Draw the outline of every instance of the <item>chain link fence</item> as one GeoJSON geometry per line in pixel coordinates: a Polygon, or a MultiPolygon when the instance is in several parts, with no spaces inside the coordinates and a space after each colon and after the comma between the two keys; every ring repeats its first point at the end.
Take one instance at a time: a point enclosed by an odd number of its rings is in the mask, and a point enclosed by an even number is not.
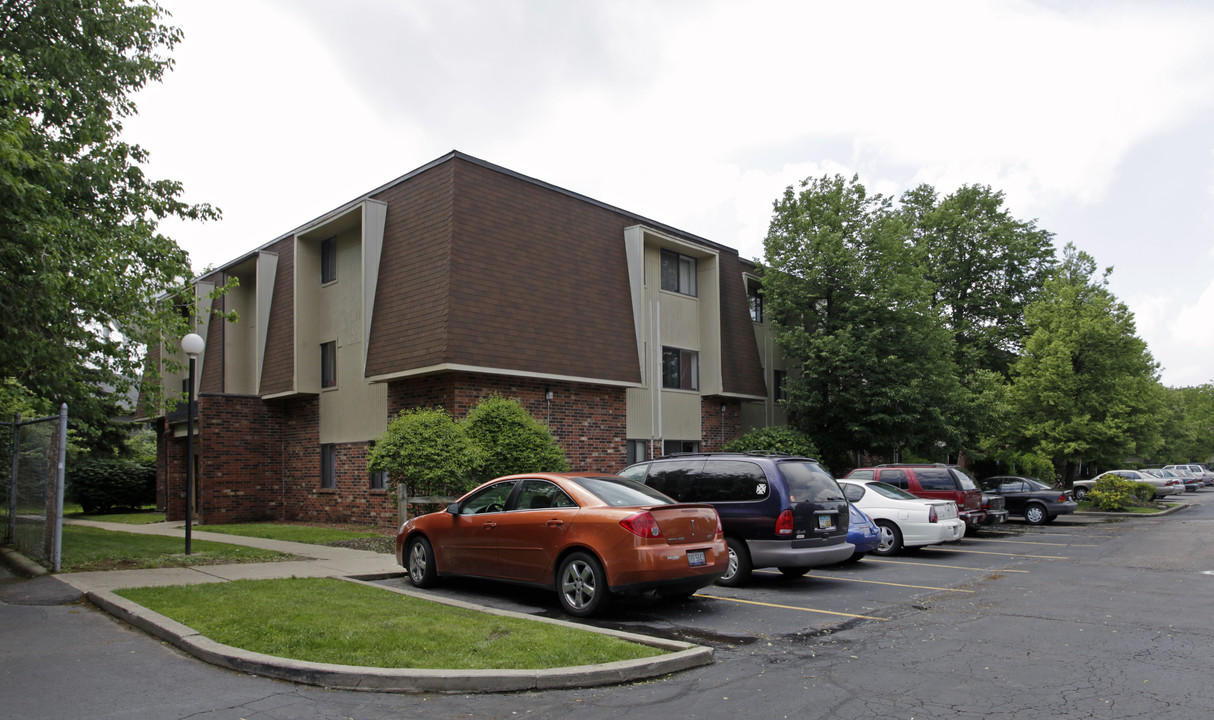
{"type": "Polygon", "coordinates": [[[62,405],[58,416],[24,420],[16,414],[11,422],[0,422],[0,426],[8,430],[0,449],[4,501],[0,514],[3,523],[5,544],[13,546],[20,553],[49,567],[56,573],[61,569],[63,501],[67,422],[67,406],[62,405]]]}

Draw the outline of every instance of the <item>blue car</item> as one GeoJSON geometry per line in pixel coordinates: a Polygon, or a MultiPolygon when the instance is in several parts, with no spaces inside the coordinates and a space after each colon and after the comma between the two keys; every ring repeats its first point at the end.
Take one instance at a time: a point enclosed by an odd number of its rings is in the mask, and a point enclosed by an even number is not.
{"type": "Polygon", "coordinates": [[[875,522],[853,504],[849,504],[849,525],[847,535],[847,541],[855,546],[854,552],[845,562],[856,562],[877,547],[880,541],[880,531],[875,522]]]}

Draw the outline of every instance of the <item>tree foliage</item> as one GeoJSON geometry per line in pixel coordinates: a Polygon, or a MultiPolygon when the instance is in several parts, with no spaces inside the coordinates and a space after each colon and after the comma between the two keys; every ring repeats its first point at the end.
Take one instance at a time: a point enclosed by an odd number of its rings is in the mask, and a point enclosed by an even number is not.
{"type": "Polygon", "coordinates": [[[559,472],[568,470],[569,466],[564,454],[547,427],[531,416],[518,400],[495,395],[480,400],[468,413],[462,425],[469,438],[482,449],[481,461],[476,470],[477,479],[484,481],[510,474],[532,472],[559,472]]]}
{"type": "Polygon", "coordinates": [[[828,464],[846,463],[846,455],[857,450],[893,451],[902,448],[925,448],[955,440],[956,430],[951,420],[958,393],[951,338],[931,306],[932,286],[926,281],[922,255],[908,243],[907,228],[886,197],[869,194],[856,178],[837,176],[803,181],[798,192],[790,186],[776,204],[765,244],[764,295],[772,314],[776,339],[793,363],[786,384],[788,410],[792,424],[809,435],[825,455],[828,464]]]}
{"type": "Polygon", "coordinates": [[[173,63],[166,55],[181,38],[180,30],[162,23],[167,14],[157,3],[125,0],[3,0],[0,4],[0,248],[0,377],[13,378],[38,397],[69,404],[73,418],[97,425],[114,412],[113,398],[124,396],[143,371],[144,348],[164,336],[179,337],[190,330],[177,302],[153,302],[165,288],[181,288],[191,274],[187,254],[171,239],[156,231],[163,218],[210,219],[219,215],[212,207],[184,203],[179,182],[148,179],[141,168],[148,156],[144,149],[121,139],[122,121],[136,112],[133,94],[150,82],[159,81],[173,63]]]}
{"type": "Polygon", "coordinates": [[[1030,333],[1023,354],[1013,368],[1011,433],[1019,447],[1053,458],[1056,464],[1068,466],[1067,481],[1074,480],[1074,467],[1081,461],[1110,464],[1132,456],[1149,456],[1161,443],[1163,391],[1157,380],[1157,366],[1143,341],[1136,336],[1133,315],[1107,288],[1108,270],[1097,280],[1095,260],[1068,244],[1063,261],[1038,301],[1028,307],[1026,321],[1030,333]]]}

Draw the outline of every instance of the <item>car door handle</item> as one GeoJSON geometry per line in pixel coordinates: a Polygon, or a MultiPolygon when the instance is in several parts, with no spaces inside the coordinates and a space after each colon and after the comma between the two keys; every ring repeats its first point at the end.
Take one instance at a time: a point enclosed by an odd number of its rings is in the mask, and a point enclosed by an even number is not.
{"type": "Polygon", "coordinates": [[[552,519],[547,521],[546,525],[550,527],[557,527],[563,525],[563,521],[559,519],[552,519]]]}
{"type": "Polygon", "coordinates": [[[482,529],[489,530],[494,529],[497,524],[493,522],[487,522],[482,524],[482,529]]]}

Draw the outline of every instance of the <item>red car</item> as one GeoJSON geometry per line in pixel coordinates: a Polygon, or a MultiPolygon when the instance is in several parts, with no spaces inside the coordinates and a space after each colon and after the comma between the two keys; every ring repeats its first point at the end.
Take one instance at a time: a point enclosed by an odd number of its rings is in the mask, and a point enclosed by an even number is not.
{"type": "Polygon", "coordinates": [[[508,476],[483,484],[443,510],[408,520],[398,532],[395,556],[416,587],[431,587],[442,576],[474,576],[555,589],[565,610],[574,616],[585,617],[605,610],[612,595],[654,592],[664,596],[687,597],[718,579],[727,569],[729,555],[719,517],[711,504],[682,504],[642,484],[620,476],[540,473],[508,476]]]}

